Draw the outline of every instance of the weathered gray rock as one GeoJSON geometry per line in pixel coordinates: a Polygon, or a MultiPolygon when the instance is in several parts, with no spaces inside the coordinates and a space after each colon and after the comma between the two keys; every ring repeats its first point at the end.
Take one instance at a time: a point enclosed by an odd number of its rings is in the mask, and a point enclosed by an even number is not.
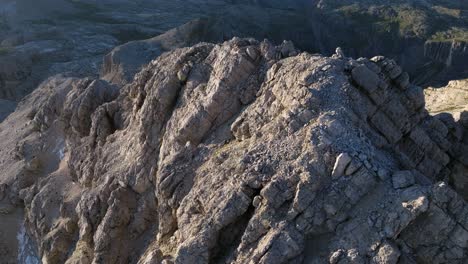
{"type": "Polygon", "coordinates": [[[281,44],[280,51],[283,58],[286,57],[293,56],[297,55],[297,52],[294,46],[294,44],[290,41],[285,41],[281,44]]]}
{"type": "Polygon", "coordinates": [[[341,47],[337,47],[335,51],[335,55],[339,58],[345,58],[344,52],[343,51],[341,47]]]}
{"type": "Polygon", "coordinates": [[[395,245],[390,244],[387,242],[385,242],[380,245],[376,255],[372,258],[371,263],[381,264],[382,263],[390,263],[394,264],[399,262],[398,261],[400,256],[400,252],[397,246],[395,245]]]}
{"type": "Polygon", "coordinates": [[[363,88],[369,93],[373,93],[378,87],[379,83],[379,79],[378,75],[373,72],[363,65],[360,65],[352,70],[352,76],[356,83],[363,88]]]}
{"type": "Polygon", "coordinates": [[[457,153],[462,153],[466,132],[463,122],[444,117],[430,117],[421,104],[423,94],[411,85],[404,91],[390,78],[390,72],[378,63],[387,61],[384,57],[374,64],[382,70],[371,70],[366,65],[374,62],[364,59],[325,57],[320,55],[284,53],[285,45],[275,46],[267,41],[235,38],[221,44],[203,43],[163,54],[144,67],[127,86],[115,86],[103,80],[54,78],[45,83],[18,105],[17,109],[0,126],[0,153],[0,186],[6,186],[1,203],[24,204],[27,230],[38,246],[39,257],[47,263],[365,263],[393,263],[413,258],[423,263],[464,263],[468,250],[465,231],[467,206],[462,197],[465,189],[438,182],[456,175],[456,164],[465,164],[457,153]],[[374,97],[381,93],[386,100],[377,101],[374,97]]]}
{"type": "MultiPolygon", "coordinates": [[[[336,159],[333,169],[331,177],[336,179],[337,178],[344,175],[346,169],[350,163],[352,159],[347,153],[341,153],[336,159]]],[[[348,175],[350,174],[352,173],[348,173],[348,175]]]]}

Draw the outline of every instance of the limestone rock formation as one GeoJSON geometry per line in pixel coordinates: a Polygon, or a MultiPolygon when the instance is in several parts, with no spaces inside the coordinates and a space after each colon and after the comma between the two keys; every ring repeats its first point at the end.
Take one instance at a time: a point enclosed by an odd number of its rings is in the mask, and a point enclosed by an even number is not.
{"type": "Polygon", "coordinates": [[[24,203],[27,230],[37,245],[37,253],[43,263],[374,263],[463,263],[468,256],[468,206],[465,200],[468,192],[458,179],[465,180],[468,163],[468,119],[465,112],[458,121],[446,116],[430,116],[426,109],[423,90],[409,83],[408,76],[394,61],[383,57],[352,59],[339,54],[329,57],[299,52],[290,41],[276,47],[267,41],[235,38],[221,44],[202,43],[163,54],[144,67],[130,83],[120,88],[103,80],[64,78],[51,78],[19,104],[18,108],[0,126],[1,143],[0,180],[2,202],[17,205],[24,203]]]}
{"type": "Polygon", "coordinates": [[[433,114],[449,113],[453,115],[455,119],[459,119],[461,114],[465,111],[468,111],[468,79],[464,80],[456,80],[449,82],[448,86],[437,88],[431,87],[427,88],[424,92],[428,111],[433,114]]]}

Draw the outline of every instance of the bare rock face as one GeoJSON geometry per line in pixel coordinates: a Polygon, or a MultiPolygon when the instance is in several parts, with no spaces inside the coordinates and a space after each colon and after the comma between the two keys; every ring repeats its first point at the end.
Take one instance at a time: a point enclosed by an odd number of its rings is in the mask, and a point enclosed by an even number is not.
{"type": "Polygon", "coordinates": [[[428,111],[432,114],[449,113],[453,115],[455,119],[459,119],[461,113],[468,110],[468,80],[467,79],[463,80],[458,80],[450,81],[448,85],[444,87],[436,88],[430,87],[424,90],[428,111]]]}
{"type": "Polygon", "coordinates": [[[298,52],[289,41],[275,47],[267,41],[235,38],[220,45],[204,43],[163,54],[143,68],[130,83],[119,89],[103,80],[51,79],[27,98],[0,126],[0,131],[9,143],[1,148],[2,156],[0,185],[8,186],[4,200],[17,204],[24,202],[26,210],[26,225],[38,248],[38,254],[44,263],[382,263],[462,263],[468,256],[467,190],[452,179],[468,176],[457,171],[468,166],[467,147],[468,117],[457,121],[443,116],[431,117],[424,107],[425,103],[422,88],[409,84],[407,76],[394,61],[381,57],[356,60],[342,56],[327,57],[298,52]]]}
{"type": "MultiPolygon", "coordinates": [[[[456,161],[452,161],[452,166],[450,179],[454,184],[455,188],[461,190],[467,190],[468,186],[468,181],[466,177],[468,174],[468,168],[466,165],[466,161],[468,154],[467,142],[468,136],[466,132],[466,128],[468,124],[468,80],[455,80],[450,82],[447,86],[438,88],[427,88],[424,92],[428,111],[444,122],[448,127],[456,129],[456,137],[460,139],[463,143],[458,146],[453,154],[456,158],[456,161]],[[465,132],[453,125],[456,121],[460,124],[465,127],[465,132]]],[[[465,200],[467,197],[465,193],[465,200]]],[[[466,193],[466,191],[461,192],[466,193]]]]}

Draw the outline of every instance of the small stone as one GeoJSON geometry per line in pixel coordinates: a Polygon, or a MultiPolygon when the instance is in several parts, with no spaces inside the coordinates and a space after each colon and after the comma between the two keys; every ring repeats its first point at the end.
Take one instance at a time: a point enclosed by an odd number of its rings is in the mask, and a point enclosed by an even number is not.
{"type": "Polygon", "coordinates": [[[337,264],[343,256],[344,255],[344,251],[341,249],[339,250],[338,250],[332,253],[329,259],[329,263],[332,264],[337,264]]]}
{"type": "Polygon", "coordinates": [[[262,197],[260,196],[255,196],[252,202],[252,205],[256,208],[260,206],[262,202],[262,197]]]}
{"type": "Polygon", "coordinates": [[[294,44],[290,41],[286,41],[285,39],[282,44],[280,50],[281,54],[283,58],[291,56],[297,55],[297,53],[295,49],[294,44]]]}
{"type": "Polygon", "coordinates": [[[399,172],[395,172],[392,177],[392,183],[394,188],[397,189],[405,188],[410,186],[414,184],[415,182],[414,176],[413,175],[411,171],[397,171],[399,172]]]}
{"type": "Polygon", "coordinates": [[[383,56],[376,56],[370,59],[370,60],[377,63],[382,61],[386,58],[383,56]]]}
{"type": "Polygon", "coordinates": [[[188,77],[188,75],[190,71],[190,66],[186,64],[187,65],[185,65],[178,71],[177,76],[180,82],[186,82],[188,77]]]}
{"type": "Polygon", "coordinates": [[[429,204],[428,200],[426,196],[421,196],[417,198],[413,199],[415,198],[412,196],[419,194],[414,191],[419,189],[415,188],[407,188],[403,193],[402,197],[409,197],[413,200],[409,200],[405,202],[402,202],[402,207],[406,209],[415,214],[425,212],[427,211],[429,204]]]}
{"type": "Polygon", "coordinates": [[[338,58],[345,58],[344,52],[343,51],[341,47],[337,47],[335,51],[335,55],[336,54],[338,58]]]}
{"type": "Polygon", "coordinates": [[[185,71],[179,70],[177,74],[177,76],[179,80],[179,81],[184,82],[186,81],[188,76],[187,77],[186,73],[183,72],[185,71]]]}
{"type": "Polygon", "coordinates": [[[127,185],[124,181],[120,180],[118,180],[118,183],[121,187],[126,188],[127,186],[127,185]]]}
{"type": "Polygon", "coordinates": [[[327,65],[323,67],[322,68],[321,70],[323,71],[326,71],[330,69],[331,67],[331,65],[327,65]]]}
{"type": "Polygon", "coordinates": [[[258,57],[258,53],[257,51],[254,47],[250,46],[246,49],[246,51],[247,53],[250,58],[255,61],[255,59],[256,61],[258,57]]]}
{"type": "Polygon", "coordinates": [[[370,263],[375,264],[386,263],[391,264],[395,264],[397,263],[400,256],[400,252],[398,249],[398,247],[391,244],[387,242],[384,242],[379,248],[375,256],[372,258],[370,263]]]}
{"type": "Polygon", "coordinates": [[[351,161],[351,157],[346,153],[341,153],[337,158],[331,175],[333,179],[335,179],[339,177],[344,175],[345,171],[346,168],[351,161]]]}
{"type": "Polygon", "coordinates": [[[349,263],[363,263],[364,261],[364,260],[360,255],[357,249],[353,248],[354,249],[349,249],[347,253],[347,260],[349,260],[349,263]]]}

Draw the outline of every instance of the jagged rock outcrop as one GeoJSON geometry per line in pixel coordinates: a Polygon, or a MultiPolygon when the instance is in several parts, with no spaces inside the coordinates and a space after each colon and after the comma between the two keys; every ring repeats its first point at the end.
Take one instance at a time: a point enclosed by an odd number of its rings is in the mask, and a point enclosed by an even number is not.
{"type": "Polygon", "coordinates": [[[430,116],[426,109],[422,88],[410,84],[408,76],[394,61],[383,57],[352,59],[340,52],[330,57],[300,53],[290,41],[276,47],[267,41],[235,38],[222,44],[203,43],[164,54],[152,61],[137,74],[132,82],[120,88],[102,80],[80,79],[52,79],[26,98],[0,126],[2,138],[9,138],[0,149],[2,153],[0,186],[4,186],[7,201],[17,204],[24,203],[26,210],[26,226],[38,245],[38,253],[44,263],[380,263],[463,263],[468,256],[468,206],[463,198],[468,192],[452,178],[459,166],[467,167],[468,125],[465,112],[458,122],[447,116],[430,116]]]}

